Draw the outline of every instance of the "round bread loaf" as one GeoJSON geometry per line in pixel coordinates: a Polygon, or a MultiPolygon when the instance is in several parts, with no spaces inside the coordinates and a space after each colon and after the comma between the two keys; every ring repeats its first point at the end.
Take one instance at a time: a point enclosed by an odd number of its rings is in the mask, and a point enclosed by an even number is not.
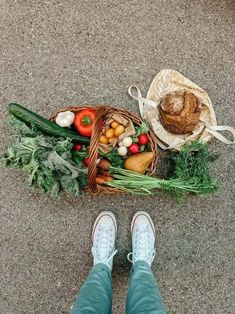
{"type": "Polygon", "coordinates": [[[202,109],[202,106],[198,98],[193,94],[187,91],[183,92],[178,92],[166,95],[166,96],[161,102],[159,106],[159,112],[160,120],[165,129],[170,132],[174,134],[185,134],[190,133],[194,130],[196,126],[199,121],[200,114],[202,109]]]}

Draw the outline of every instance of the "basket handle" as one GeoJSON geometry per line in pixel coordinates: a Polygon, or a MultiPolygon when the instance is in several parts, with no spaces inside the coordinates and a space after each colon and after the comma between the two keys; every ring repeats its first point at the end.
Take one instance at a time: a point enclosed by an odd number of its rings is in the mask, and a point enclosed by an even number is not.
{"type": "Polygon", "coordinates": [[[91,193],[96,194],[99,192],[99,191],[98,187],[96,183],[97,167],[97,163],[96,165],[98,154],[98,149],[99,139],[102,131],[103,123],[103,117],[107,114],[108,108],[107,106],[99,106],[96,111],[96,114],[93,126],[92,134],[90,143],[89,152],[89,156],[90,160],[88,168],[88,186],[91,193]]]}

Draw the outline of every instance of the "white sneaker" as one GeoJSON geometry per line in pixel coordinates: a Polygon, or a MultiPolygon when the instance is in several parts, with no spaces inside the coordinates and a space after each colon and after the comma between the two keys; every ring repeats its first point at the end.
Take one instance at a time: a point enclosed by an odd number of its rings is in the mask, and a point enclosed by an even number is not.
{"type": "Polygon", "coordinates": [[[92,235],[93,242],[92,251],[93,256],[94,260],[94,265],[99,264],[97,263],[102,263],[108,266],[112,271],[113,261],[113,256],[118,252],[115,249],[115,244],[117,229],[117,225],[115,217],[113,213],[108,211],[102,211],[98,216],[94,224],[92,235]]]}
{"type": "Polygon", "coordinates": [[[131,226],[132,240],[132,246],[133,252],[129,253],[127,257],[129,261],[133,263],[137,261],[145,261],[151,266],[156,253],[154,248],[155,242],[155,230],[153,222],[149,214],[143,211],[138,211],[134,216],[132,220],[131,226]]]}

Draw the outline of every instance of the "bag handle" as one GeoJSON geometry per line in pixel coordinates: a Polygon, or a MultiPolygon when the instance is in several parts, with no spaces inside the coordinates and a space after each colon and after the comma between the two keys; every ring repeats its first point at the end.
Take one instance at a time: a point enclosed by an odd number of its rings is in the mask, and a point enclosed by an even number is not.
{"type": "Polygon", "coordinates": [[[228,145],[233,144],[235,143],[235,129],[229,126],[211,126],[206,124],[206,126],[205,130],[212,135],[222,142],[228,145]],[[233,140],[231,141],[229,140],[224,136],[217,131],[228,131],[232,134],[233,138],[233,140]]]}
{"type": "Polygon", "coordinates": [[[156,108],[157,106],[155,102],[146,98],[143,98],[139,88],[137,86],[133,85],[129,87],[128,92],[131,97],[137,101],[138,101],[140,114],[142,118],[144,118],[143,116],[144,108],[144,104],[150,107],[156,108]],[[132,90],[133,88],[136,89],[137,93],[137,96],[136,96],[132,94],[132,90]]]}

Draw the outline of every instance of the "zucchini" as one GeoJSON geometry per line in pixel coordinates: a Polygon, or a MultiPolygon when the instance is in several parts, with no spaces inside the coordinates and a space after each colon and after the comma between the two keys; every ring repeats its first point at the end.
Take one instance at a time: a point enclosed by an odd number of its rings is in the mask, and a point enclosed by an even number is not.
{"type": "Polygon", "coordinates": [[[9,112],[15,116],[18,119],[24,122],[25,124],[30,125],[35,125],[36,128],[43,133],[56,137],[59,137],[70,138],[74,140],[78,141],[83,144],[89,144],[90,140],[89,138],[80,136],[75,132],[66,128],[63,128],[58,125],[54,122],[50,121],[43,117],[20,105],[15,103],[12,103],[8,105],[9,112]]]}

